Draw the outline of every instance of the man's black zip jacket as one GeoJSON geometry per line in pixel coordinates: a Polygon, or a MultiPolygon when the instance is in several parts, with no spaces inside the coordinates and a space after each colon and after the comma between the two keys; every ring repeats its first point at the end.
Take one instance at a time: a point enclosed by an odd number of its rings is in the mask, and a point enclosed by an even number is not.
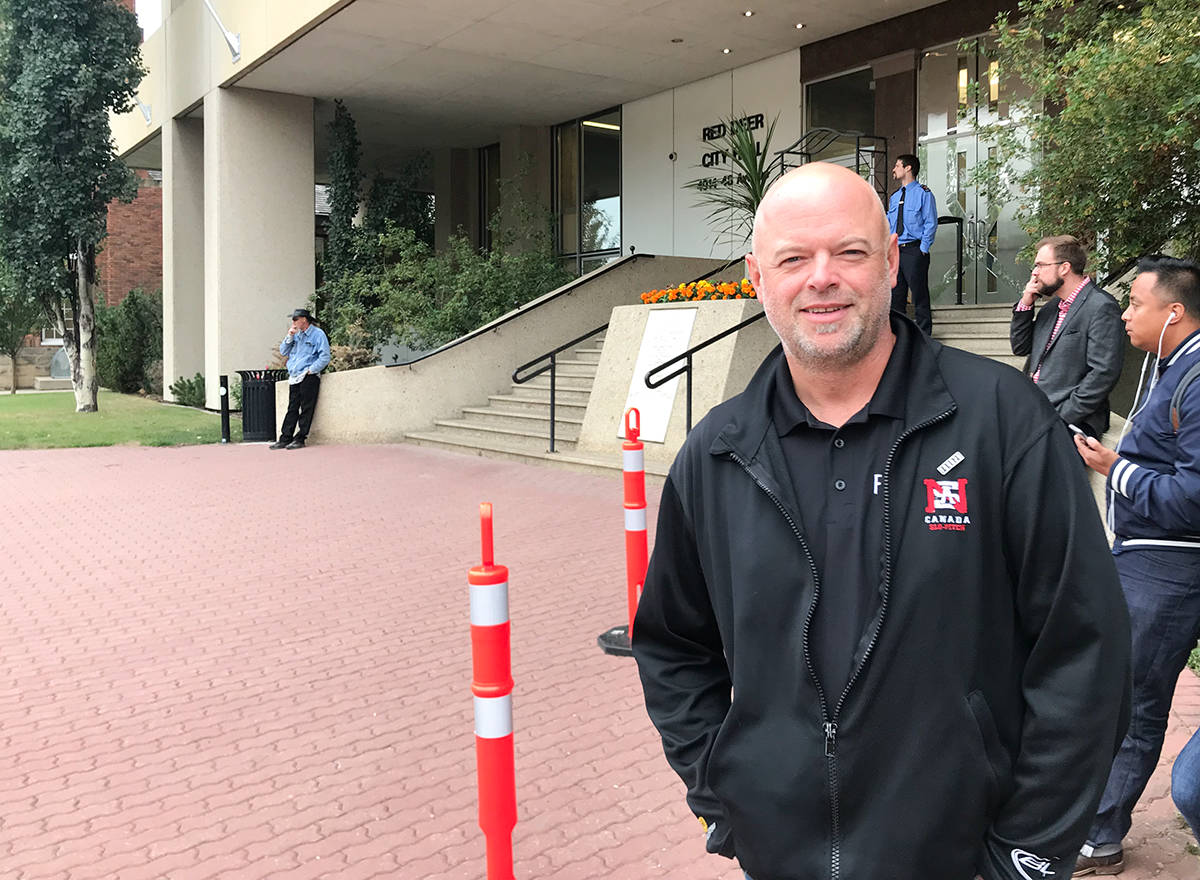
{"type": "Polygon", "coordinates": [[[905,878],[925,880],[1038,880],[1068,877],[1092,820],[1128,716],[1129,636],[1127,613],[1092,491],[1064,426],[1041,392],[1016,370],[934,342],[906,319],[892,317],[895,332],[912,334],[904,431],[890,453],[883,478],[884,544],[878,599],[855,653],[856,669],[842,694],[822,692],[810,653],[809,627],[821,589],[803,535],[769,408],[781,348],[768,357],[742,394],[718,406],[691,432],[663,487],[655,545],[634,627],[633,645],[651,718],[662,736],[667,759],[686,783],[688,804],[709,828],[708,850],[737,859],[754,880],[905,878]]]}

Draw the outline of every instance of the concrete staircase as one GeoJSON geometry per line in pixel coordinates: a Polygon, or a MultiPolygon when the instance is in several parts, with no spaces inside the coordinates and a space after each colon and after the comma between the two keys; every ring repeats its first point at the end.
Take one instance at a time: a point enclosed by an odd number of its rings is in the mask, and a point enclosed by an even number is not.
{"type": "MultiPolygon", "coordinates": [[[[542,462],[607,473],[622,466],[619,453],[603,460],[576,452],[575,448],[604,345],[604,334],[597,335],[569,353],[565,353],[557,360],[556,453],[548,453],[550,382],[548,371],[524,384],[513,384],[506,393],[488,396],[486,405],[464,407],[458,418],[437,420],[429,430],[406,434],[408,442],[472,454],[542,462]]],[[[949,306],[933,308],[934,337],[947,344],[1021,368],[1024,358],[1013,357],[1009,346],[1010,305],[991,306],[949,306]]],[[[647,476],[665,477],[666,466],[646,462],[647,476]]]]}
{"type": "Polygon", "coordinates": [[[983,305],[979,306],[936,306],[932,309],[933,337],[947,345],[966,350],[1021,369],[1026,358],[1012,355],[1009,340],[1009,330],[1012,313],[1012,305],[983,305]]]}
{"type": "MultiPolygon", "coordinates": [[[[486,406],[464,407],[459,418],[436,420],[431,430],[406,434],[406,439],[419,445],[439,447],[461,452],[523,460],[534,460],[605,472],[622,466],[619,451],[611,462],[577,454],[575,449],[603,348],[604,336],[602,332],[571,351],[559,355],[556,368],[555,454],[549,453],[550,397],[550,376],[548,371],[522,384],[514,383],[506,393],[489,395],[486,406]]],[[[654,474],[658,469],[648,465],[647,474],[654,474]]]]}

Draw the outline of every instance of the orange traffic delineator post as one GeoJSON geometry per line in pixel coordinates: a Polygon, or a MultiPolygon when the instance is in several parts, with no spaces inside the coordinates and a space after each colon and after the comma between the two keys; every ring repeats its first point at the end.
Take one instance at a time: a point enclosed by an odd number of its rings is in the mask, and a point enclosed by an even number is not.
{"type": "Polygon", "coordinates": [[[630,408],[625,415],[625,441],[622,446],[623,453],[624,503],[628,624],[611,628],[597,637],[598,644],[605,653],[621,656],[632,656],[631,634],[648,563],[648,553],[644,453],[644,445],[638,438],[640,434],[640,412],[635,408],[630,408]]]}
{"type": "Polygon", "coordinates": [[[486,880],[514,880],[512,834],[516,821],[516,802],[512,712],[512,689],[507,567],[494,564],[492,506],[489,502],[480,504],[482,565],[468,570],[473,670],[472,689],[474,704],[479,807],[479,825],[486,838],[486,880]]]}

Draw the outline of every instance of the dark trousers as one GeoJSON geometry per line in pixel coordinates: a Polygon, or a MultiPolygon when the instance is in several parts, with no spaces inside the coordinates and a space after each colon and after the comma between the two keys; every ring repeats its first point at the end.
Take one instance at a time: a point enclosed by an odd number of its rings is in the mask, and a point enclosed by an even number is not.
{"type": "MultiPolygon", "coordinates": [[[[1200,553],[1188,550],[1135,549],[1116,554],[1115,561],[1130,614],[1133,686],[1130,724],[1111,769],[1088,840],[1092,845],[1119,844],[1131,828],[1131,813],[1157,765],[1163,743],[1176,682],[1200,634],[1200,553]]],[[[1079,718],[1079,724],[1087,724],[1087,718],[1079,718]]],[[[1110,684],[1115,688],[1121,685],[1115,681],[1110,684]]]]}
{"type": "Polygon", "coordinates": [[[301,382],[289,386],[289,397],[288,408],[281,428],[279,441],[289,441],[293,439],[305,440],[310,429],[319,392],[320,376],[309,374],[301,382]]]}
{"type": "Polygon", "coordinates": [[[896,284],[892,290],[892,309],[905,314],[909,290],[911,289],[916,323],[927,334],[931,334],[932,324],[928,278],[930,259],[929,254],[923,254],[916,244],[909,246],[902,246],[899,251],[899,270],[896,284]]]}

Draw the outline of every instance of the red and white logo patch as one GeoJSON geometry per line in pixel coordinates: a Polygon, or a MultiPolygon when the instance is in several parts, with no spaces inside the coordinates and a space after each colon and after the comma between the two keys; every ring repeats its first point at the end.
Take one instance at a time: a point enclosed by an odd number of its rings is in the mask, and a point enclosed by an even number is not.
{"type": "Polygon", "coordinates": [[[925,479],[924,484],[926,492],[925,521],[931,531],[965,531],[970,522],[966,493],[967,479],[947,480],[925,479]]]}

